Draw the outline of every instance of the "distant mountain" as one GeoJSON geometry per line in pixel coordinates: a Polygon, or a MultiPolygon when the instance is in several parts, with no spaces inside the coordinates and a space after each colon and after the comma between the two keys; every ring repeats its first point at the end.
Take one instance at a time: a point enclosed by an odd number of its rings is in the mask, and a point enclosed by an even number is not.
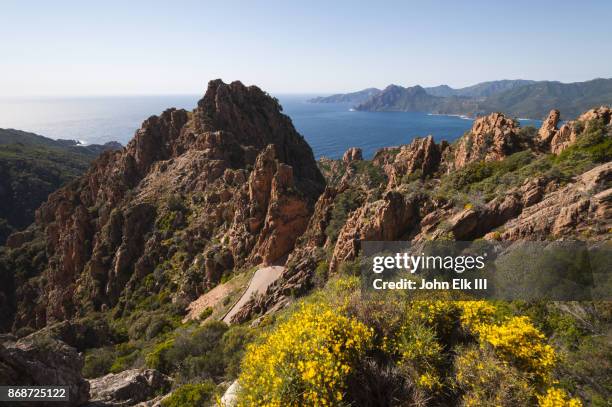
{"type": "Polygon", "coordinates": [[[543,119],[551,109],[558,108],[566,119],[573,119],[581,112],[595,106],[612,104],[612,79],[596,79],[590,81],[565,84],[560,82],[544,81],[538,82],[523,80],[508,80],[485,82],[462,89],[453,89],[446,85],[429,88],[418,86],[404,88],[396,85],[390,85],[381,92],[356,105],[356,110],[369,111],[416,111],[443,114],[462,114],[471,116],[500,111],[512,116],[539,119],[543,119]]]}
{"type": "Polygon", "coordinates": [[[582,112],[594,106],[607,105],[612,105],[612,79],[596,79],[585,82],[565,83],[544,81],[520,87],[493,95],[480,103],[480,113],[499,111],[518,117],[526,117],[540,119],[544,118],[552,108],[559,109],[564,118],[571,119],[576,117],[582,112]]]}
{"type": "Polygon", "coordinates": [[[388,111],[430,111],[435,108],[441,102],[441,98],[428,94],[422,86],[415,86],[406,88],[396,85],[389,85],[380,93],[371,97],[362,103],[356,106],[356,110],[377,111],[381,110],[388,111]]]}
{"type": "Polygon", "coordinates": [[[309,100],[309,102],[316,103],[342,103],[359,104],[371,97],[381,93],[381,90],[376,88],[369,88],[359,91],[350,93],[342,94],[335,94],[330,96],[324,97],[317,97],[309,100]]]}
{"type": "Polygon", "coordinates": [[[484,98],[513,89],[536,83],[536,81],[518,79],[520,80],[501,80],[484,82],[474,85],[458,89],[454,89],[446,85],[442,85],[431,88],[425,88],[427,92],[435,96],[449,97],[450,96],[457,96],[475,98],[484,98]]]}
{"type": "Polygon", "coordinates": [[[415,86],[406,88],[396,85],[390,85],[379,94],[372,97],[355,107],[356,110],[365,111],[413,111],[444,114],[462,114],[467,111],[472,111],[477,108],[477,103],[472,99],[454,96],[448,97],[431,96],[422,86],[415,86]]]}
{"type": "Polygon", "coordinates": [[[73,140],[55,140],[32,133],[11,129],[0,129],[0,245],[2,245],[10,233],[25,227],[34,221],[34,212],[42,202],[46,201],[49,194],[68,182],[81,175],[88,168],[90,163],[103,151],[122,147],[119,143],[113,142],[102,145],[93,145],[83,146],[73,140]]]}
{"type": "Polygon", "coordinates": [[[448,97],[457,95],[458,89],[454,89],[449,86],[444,84],[445,85],[441,85],[433,87],[426,87],[424,88],[427,93],[433,96],[442,97],[448,97]]]}

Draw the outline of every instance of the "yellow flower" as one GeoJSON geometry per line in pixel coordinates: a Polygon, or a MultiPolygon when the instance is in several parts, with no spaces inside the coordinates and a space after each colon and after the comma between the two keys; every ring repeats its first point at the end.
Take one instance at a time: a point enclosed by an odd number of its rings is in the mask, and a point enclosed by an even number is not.
{"type": "Polygon", "coordinates": [[[373,334],[365,325],[340,314],[325,304],[310,304],[303,307],[288,320],[280,325],[260,343],[249,346],[243,360],[242,372],[239,378],[243,391],[238,403],[239,406],[335,406],[342,400],[345,387],[345,379],[351,372],[355,363],[371,345],[373,334]]]}
{"type": "Polygon", "coordinates": [[[554,388],[549,388],[546,393],[546,394],[542,396],[538,396],[538,405],[541,407],[581,407],[583,406],[582,402],[578,399],[572,398],[564,391],[560,389],[554,388]]]}

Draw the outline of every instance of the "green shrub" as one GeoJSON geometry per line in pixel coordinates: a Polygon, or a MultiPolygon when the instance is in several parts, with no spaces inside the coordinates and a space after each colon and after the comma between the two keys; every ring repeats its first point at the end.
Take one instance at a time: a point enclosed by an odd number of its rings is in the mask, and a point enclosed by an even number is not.
{"type": "Polygon", "coordinates": [[[168,356],[169,351],[171,350],[174,342],[171,338],[154,346],[151,352],[148,353],[145,357],[145,363],[148,368],[155,369],[167,374],[170,373],[173,367],[173,363],[168,356]]]}
{"type": "Polygon", "coordinates": [[[215,392],[216,387],[214,383],[210,381],[204,381],[206,382],[195,384],[186,384],[179,387],[172,392],[172,394],[161,403],[163,407],[201,407],[210,402],[215,392]]]}
{"type": "Polygon", "coordinates": [[[338,195],[334,201],[331,217],[330,221],[325,231],[328,238],[332,242],[336,241],[340,230],[348,218],[349,214],[363,204],[363,198],[359,191],[348,189],[338,195]]]}
{"type": "Polygon", "coordinates": [[[176,373],[182,382],[187,382],[195,379],[223,377],[225,369],[224,357],[221,345],[221,339],[228,328],[225,323],[217,321],[210,321],[199,327],[189,326],[183,327],[174,331],[172,337],[154,346],[145,357],[145,362],[147,366],[161,371],[167,374],[176,373]]]}
{"type": "Polygon", "coordinates": [[[247,345],[255,340],[256,335],[254,330],[248,327],[233,325],[228,330],[222,337],[221,342],[222,351],[224,356],[225,372],[226,379],[231,380],[235,379],[238,375],[240,370],[240,364],[244,355],[245,349],[247,345]]]}
{"type": "Polygon", "coordinates": [[[82,372],[83,376],[87,378],[93,378],[102,376],[110,372],[116,357],[115,351],[110,347],[106,347],[88,351],[86,352],[82,372]]]}
{"type": "Polygon", "coordinates": [[[329,269],[329,265],[327,261],[323,260],[317,266],[315,270],[313,278],[313,282],[315,287],[323,287],[327,281],[328,277],[329,269]]]}
{"type": "Polygon", "coordinates": [[[140,355],[140,350],[135,350],[130,353],[126,355],[117,357],[114,361],[109,370],[112,373],[117,373],[131,368],[140,355]]]}
{"type": "Polygon", "coordinates": [[[356,161],[350,164],[355,168],[357,174],[365,175],[368,178],[367,183],[370,188],[377,187],[386,182],[386,175],[383,170],[379,167],[375,165],[369,160],[359,160],[361,161],[356,161]]]}
{"type": "Polygon", "coordinates": [[[213,309],[210,307],[206,307],[200,314],[198,318],[201,321],[203,321],[207,319],[213,313],[213,309]]]}

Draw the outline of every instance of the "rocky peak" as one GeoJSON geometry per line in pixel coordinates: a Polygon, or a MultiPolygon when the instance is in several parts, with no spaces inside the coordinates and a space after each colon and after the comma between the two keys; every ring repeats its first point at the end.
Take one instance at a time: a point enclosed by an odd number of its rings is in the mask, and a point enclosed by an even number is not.
{"type": "Polygon", "coordinates": [[[524,141],[519,138],[519,124],[513,119],[508,117],[501,113],[493,113],[486,116],[480,117],[475,120],[470,131],[460,138],[455,147],[449,169],[456,169],[461,168],[472,162],[481,160],[488,161],[497,161],[525,148],[524,141]]]}
{"type": "Polygon", "coordinates": [[[431,135],[424,138],[415,138],[410,144],[401,146],[398,148],[392,148],[379,150],[373,160],[373,163],[382,167],[389,179],[389,185],[390,187],[399,185],[404,176],[416,175],[421,177],[433,174],[438,169],[443,151],[447,146],[446,142],[437,145],[431,135]]]}
{"type": "Polygon", "coordinates": [[[355,161],[359,161],[363,160],[362,149],[360,148],[354,147],[350,147],[344,154],[342,158],[342,161],[347,164],[352,162],[355,161]]]}
{"type": "Polygon", "coordinates": [[[581,123],[584,130],[588,130],[588,126],[592,120],[602,120],[605,125],[608,125],[612,123],[612,109],[607,106],[602,106],[598,108],[592,109],[579,116],[577,120],[565,123],[552,137],[550,141],[550,151],[554,154],[558,154],[574,143],[578,138],[580,131],[578,128],[577,124],[581,123]]]}
{"type": "Polygon", "coordinates": [[[558,131],[557,126],[560,118],[560,114],[559,110],[552,109],[546,119],[543,122],[538,132],[538,142],[542,145],[548,145],[557,132],[558,131]]]}
{"type": "Polygon", "coordinates": [[[594,119],[602,119],[606,125],[612,123],[612,108],[609,106],[600,106],[600,107],[589,110],[578,117],[577,121],[587,122],[594,119]]]}
{"type": "MultiPolygon", "coordinates": [[[[104,153],[79,180],[53,193],[37,213],[37,235],[30,238],[44,240],[49,261],[31,274],[41,278],[14,283],[21,288],[15,296],[15,313],[13,321],[0,320],[0,325],[17,327],[25,325],[40,327],[50,322],[71,318],[79,309],[111,307],[117,304],[122,296],[136,289],[145,276],[168,262],[178,248],[167,247],[173,233],[181,233],[185,260],[178,267],[179,288],[175,295],[190,297],[217,283],[223,270],[277,260],[292,249],[296,239],[304,232],[315,203],[325,184],[309,146],[281,110],[277,101],[255,86],[246,87],[239,82],[227,84],[218,80],[210,82],[206,93],[192,113],[172,108],[145,121],[132,140],[123,150],[104,153]],[[197,255],[203,255],[207,261],[195,262],[197,255]]],[[[28,239],[22,239],[21,245],[29,246],[28,239]]]]}
{"type": "Polygon", "coordinates": [[[308,183],[316,191],[321,192],[324,181],[316,166],[311,148],[304,139],[295,129],[289,117],[281,113],[282,109],[277,100],[255,86],[246,86],[237,81],[227,85],[218,79],[209,82],[205,96],[200,100],[194,114],[194,128],[197,133],[221,130],[231,133],[239,144],[260,151],[270,144],[277,146],[277,156],[279,160],[293,167],[298,182],[308,183]]]}

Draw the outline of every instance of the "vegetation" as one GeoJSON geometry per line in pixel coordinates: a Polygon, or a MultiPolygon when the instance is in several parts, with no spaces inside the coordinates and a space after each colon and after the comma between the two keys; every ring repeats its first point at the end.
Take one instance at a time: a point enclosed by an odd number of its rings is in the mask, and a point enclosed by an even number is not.
{"type": "Polygon", "coordinates": [[[343,400],[347,377],[354,369],[355,364],[370,346],[372,332],[361,323],[334,312],[331,308],[306,305],[261,342],[250,347],[244,359],[240,380],[243,392],[239,405],[250,406],[277,406],[336,405],[343,400]]]}
{"type": "Polygon", "coordinates": [[[517,314],[518,310],[506,303],[498,305],[483,301],[438,301],[428,300],[406,301],[401,297],[365,298],[356,293],[358,281],[354,276],[330,281],[326,287],[305,300],[276,325],[270,333],[248,348],[239,379],[241,384],[240,405],[387,405],[388,399],[404,400],[417,405],[427,404],[476,405],[556,405],[581,406],[581,402],[557,383],[554,370],[559,364],[559,355],[530,317],[517,314]]]}
{"type": "Polygon", "coordinates": [[[558,155],[546,154],[536,155],[528,150],[518,152],[500,161],[485,162],[485,161],[474,162],[459,170],[442,177],[440,185],[436,192],[438,196],[461,201],[462,197],[469,196],[468,200],[478,196],[487,201],[497,196],[505,194],[511,188],[520,186],[525,180],[539,177],[564,183],[568,182],[575,176],[583,173],[601,163],[612,160],[612,129],[606,127],[602,121],[594,120],[586,124],[579,136],[577,142],[558,155]]]}
{"type": "Polygon", "coordinates": [[[216,386],[211,380],[196,384],[186,384],[175,389],[169,397],[163,400],[162,405],[164,407],[199,407],[205,405],[205,403],[210,402],[216,390],[216,386]]]}
{"type": "Polygon", "coordinates": [[[96,148],[76,147],[74,142],[63,141],[56,141],[30,133],[11,130],[0,129],[0,246],[12,232],[24,228],[34,221],[34,212],[50,193],[84,173],[90,163],[102,150],[101,145],[96,148]]]}
{"type": "Polygon", "coordinates": [[[419,86],[406,87],[390,85],[381,92],[372,95],[357,106],[358,110],[379,111],[413,111],[475,115],[501,111],[513,117],[527,117],[535,119],[543,119],[554,108],[559,109],[567,120],[576,118],[579,114],[592,107],[612,100],[612,79],[595,79],[586,82],[565,83],[546,81],[516,83],[514,84],[502,81],[486,82],[459,90],[434,88],[426,89],[419,86]]]}
{"type": "Polygon", "coordinates": [[[325,232],[329,240],[332,242],[336,241],[341,228],[344,225],[350,214],[352,212],[362,205],[363,201],[362,193],[353,189],[347,189],[336,197],[332,211],[331,218],[325,232]]]}

